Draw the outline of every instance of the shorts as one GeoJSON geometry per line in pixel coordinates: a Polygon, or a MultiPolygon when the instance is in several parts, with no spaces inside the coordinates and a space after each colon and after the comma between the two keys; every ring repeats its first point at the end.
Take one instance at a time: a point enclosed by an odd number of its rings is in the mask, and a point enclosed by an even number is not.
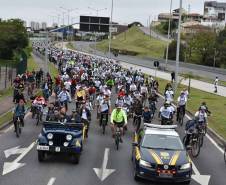
{"type": "Polygon", "coordinates": [[[117,122],[113,121],[114,125],[118,127],[123,127],[124,125],[124,121],[120,122],[117,122]]]}

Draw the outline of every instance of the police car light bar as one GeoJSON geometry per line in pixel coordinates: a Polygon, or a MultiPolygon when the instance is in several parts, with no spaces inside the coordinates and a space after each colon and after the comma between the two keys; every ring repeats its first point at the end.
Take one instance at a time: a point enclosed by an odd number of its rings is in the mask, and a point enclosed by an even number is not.
{"type": "Polygon", "coordinates": [[[176,129],[177,127],[177,125],[160,125],[154,124],[144,123],[144,126],[150,128],[166,129],[176,129]]]}

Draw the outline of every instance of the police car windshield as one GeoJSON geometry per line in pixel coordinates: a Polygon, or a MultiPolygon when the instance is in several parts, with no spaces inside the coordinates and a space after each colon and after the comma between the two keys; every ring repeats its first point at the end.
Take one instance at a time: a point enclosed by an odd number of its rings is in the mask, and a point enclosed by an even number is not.
{"type": "Polygon", "coordinates": [[[184,147],[179,137],[175,136],[167,135],[146,134],[148,135],[145,135],[141,146],[145,148],[155,149],[172,150],[184,150],[184,147]]]}

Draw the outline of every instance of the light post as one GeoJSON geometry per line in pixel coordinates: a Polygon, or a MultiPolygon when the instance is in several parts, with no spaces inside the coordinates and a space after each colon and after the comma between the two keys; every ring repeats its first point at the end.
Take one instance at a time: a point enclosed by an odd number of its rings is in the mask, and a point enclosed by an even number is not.
{"type": "Polygon", "coordinates": [[[170,13],[168,27],[168,39],[166,53],[165,68],[166,70],[167,68],[168,60],[169,46],[170,33],[171,29],[171,25],[172,15],[171,17],[172,11],[172,0],[170,0],[170,13]]]}
{"type": "Polygon", "coordinates": [[[67,40],[69,40],[69,32],[70,18],[70,12],[77,10],[78,10],[78,8],[72,9],[68,9],[63,7],[59,7],[62,9],[66,11],[67,11],[68,15],[68,29],[67,36],[67,40]]]}
{"type": "Polygon", "coordinates": [[[113,12],[114,1],[112,0],[111,9],[110,25],[109,34],[109,59],[111,59],[111,41],[112,37],[111,39],[112,35],[112,26],[113,12]]]}
{"type": "Polygon", "coordinates": [[[180,52],[180,47],[181,31],[181,26],[182,10],[182,0],[180,0],[180,4],[179,15],[178,32],[177,41],[177,45],[176,60],[176,67],[175,78],[176,82],[175,87],[175,92],[176,92],[179,80],[179,68],[180,52]]]}

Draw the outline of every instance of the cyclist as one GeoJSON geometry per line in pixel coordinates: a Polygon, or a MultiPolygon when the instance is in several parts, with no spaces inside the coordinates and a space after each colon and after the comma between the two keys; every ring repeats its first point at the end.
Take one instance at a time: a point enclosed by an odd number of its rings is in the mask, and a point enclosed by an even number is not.
{"type": "Polygon", "coordinates": [[[200,105],[200,109],[205,110],[205,112],[208,114],[206,115],[211,115],[211,111],[209,111],[208,106],[207,108],[206,102],[202,102],[201,107],[200,105]]]}
{"type": "Polygon", "coordinates": [[[195,114],[195,118],[197,121],[199,125],[204,126],[202,125],[207,125],[207,115],[204,109],[200,108],[199,108],[197,112],[195,114]]]}
{"type": "Polygon", "coordinates": [[[74,123],[82,123],[81,117],[78,112],[74,109],[72,109],[72,114],[68,116],[67,117],[67,122],[74,123]]]}
{"type": "Polygon", "coordinates": [[[171,110],[169,102],[165,102],[164,104],[165,105],[161,107],[159,113],[159,117],[161,117],[161,124],[164,125],[169,121],[173,120],[172,119],[172,108],[171,110]]]}
{"type": "Polygon", "coordinates": [[[68,93],[66,88],[63,88],[63,92],[62,90],[58,96],[61,106],[65,105],[66,111],[68,110],[68,102],[71,102],[71,97],[69,93],[68,93]]]}
{"type": "Polygon", "coordinates": [[[138,131],[140,127],[142,114],[143,112],[143,106],[140,100],[141,99],[135,99],[135,101],[132,108],[132,112],[136,115],[134,115],[133,124],[134,124],[136,119],[138,119],[138,126],[137,124],[135,129],[138,131]]]}
{"type": "Polygon", "coordinates": [[[119,105],[117,105],[115,109],[112,111],[111,116],[111,125],[110,125],[112,132],[112,136],[114,139],[115,135],[115,131],[116,127],[119,127],[121,132],[120,142],[122,143],[123,142],[122,137],[123,133],[123,129],[127,124],[127,117],[125,111],[123,111],[121,106],[119,105]]]}
{"type": "Polygon", "coordinates": [[[24,119],[25,111],[24,100],[22,99],[20,99],[19,102],[16,107],[14,111],[14,114],[13,119],[15,131],[16,131],[17,128],[15,127],[17,126],[16,123],[18,118],[19,118],[22,126],[24,126],[24,119]]]}
{"type": "Polygon", "coordinates": [[[166,90],[165,95],[165,101],[167,101],[172,102],[174,97],[174,93],[171,87],[170,87],[166,90]]]}
{"type": "Polygon", "coordinates": [[[148,107],[145,107],[142,115],[143,119],[143,122],[146,123],[151,123],[152,117],[153,119],[153,114],[148,107]]]}
{"type": "Polygon", "coordinates": [[[111,103],[109,99],[109,96],[107,95],[105,95],[104,100],[101,101],[99,109],[101,110],[99,110],[100,114],[100,126],[102,126],[102,121],[104,117],[105,115],[106,117],[106,124],[108,121],[108,114],[112,113],[111,112],[111,103]]]}
{"type": "Polygon", "coordinates": [[[183,117],[184,117],[186,109],[187,97],[184,91],[181,91],[181,93],[177,100],[178,101],[177,112],[177,122],[179,118],[179,111],[182,110],[183,112],[183,117]]]}

